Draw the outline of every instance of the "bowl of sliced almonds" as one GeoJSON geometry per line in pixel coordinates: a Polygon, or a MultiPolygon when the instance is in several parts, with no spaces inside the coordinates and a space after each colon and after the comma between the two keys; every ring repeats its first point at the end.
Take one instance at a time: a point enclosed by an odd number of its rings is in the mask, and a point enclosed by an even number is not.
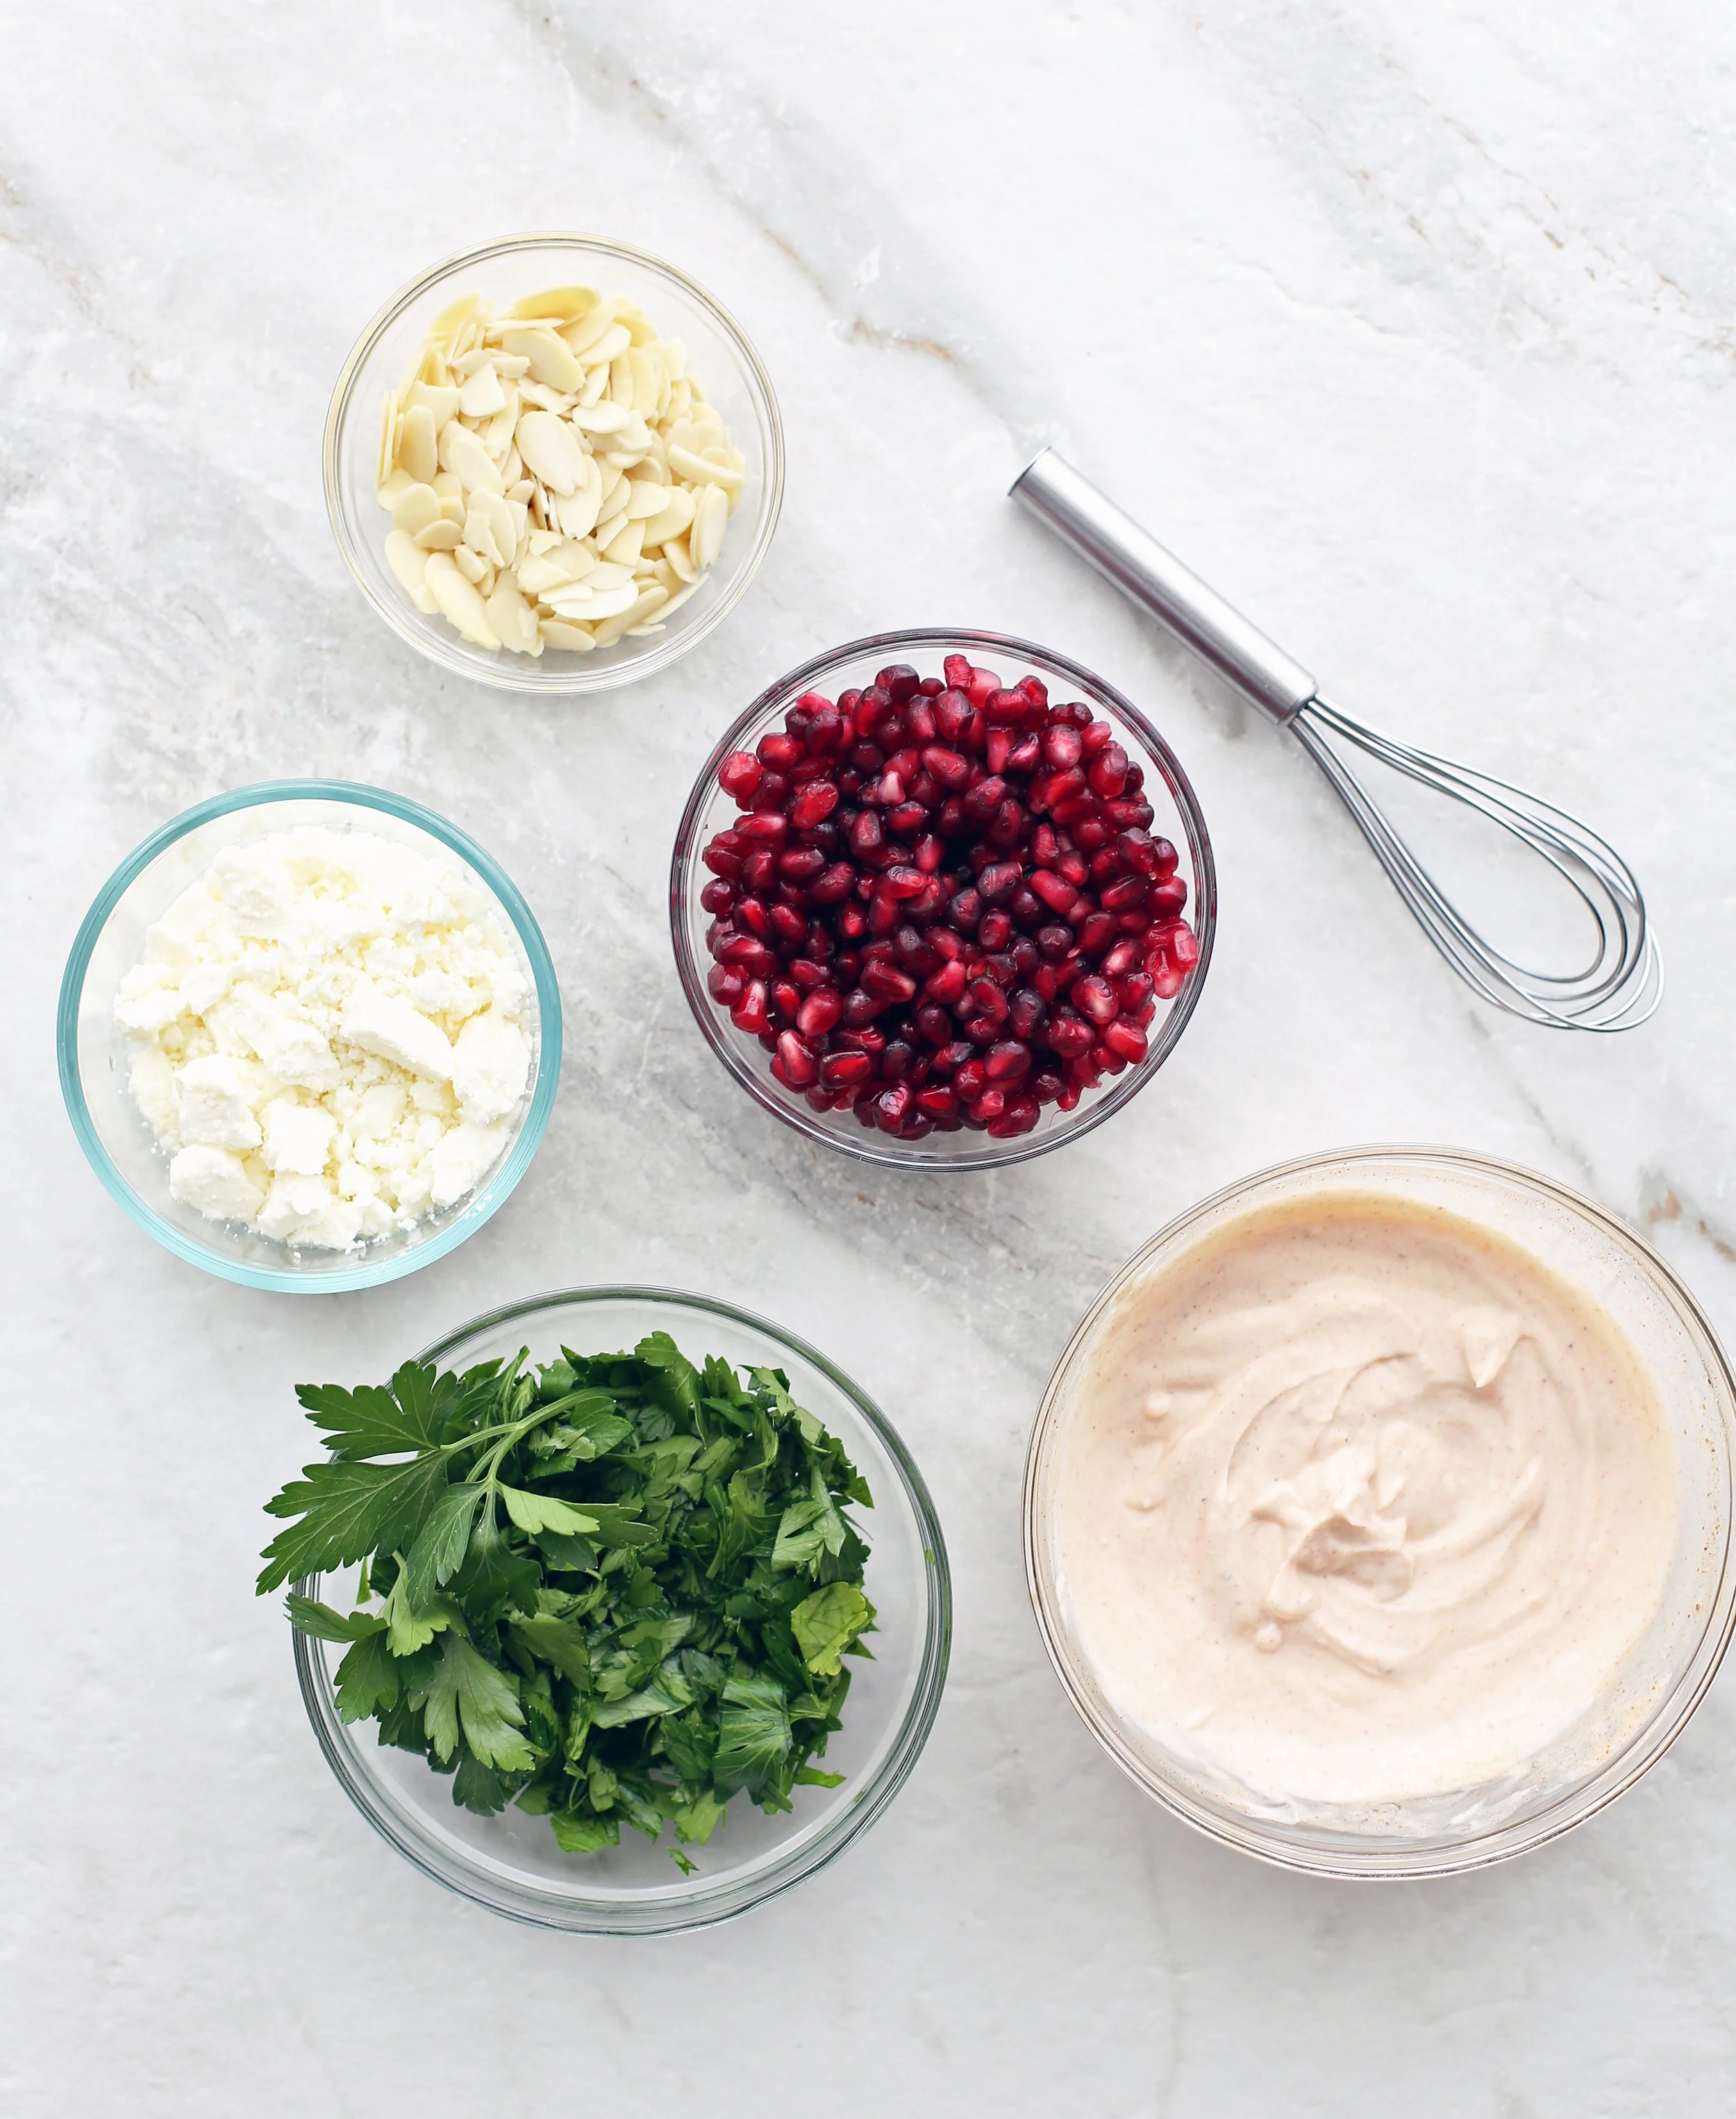
{"type": "Polygon", "coordinates": [[[399,636],[443,666],[500,688],[562,694],[610,689],[666,667],[719,623],[751,582],[777,525],[784,480],[783,436],[770,383],[750,341],[715,299],[673,267],[629,247],[583,234],[519,235],[444,262],[394,295],[363,332],[336,383],[325,429],[324,471],[327,509],[341,552],[363,592],[399,636]]]}

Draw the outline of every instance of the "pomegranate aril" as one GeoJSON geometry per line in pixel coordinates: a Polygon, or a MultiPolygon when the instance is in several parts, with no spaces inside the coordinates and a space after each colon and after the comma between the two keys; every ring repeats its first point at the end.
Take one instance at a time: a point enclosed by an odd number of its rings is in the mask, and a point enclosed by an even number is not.
{"type": "Polygon", "coordinates": [[[1080,733],[1068,725],[1057,725],[1048,726],[1042,740],[1042,753],[1047,764],[1053,768],[1064,770],[1079,765],[1082,753],[1080,733]]]}
{"type": "Polygon", "coordinates": [[[1004,1084],[1017,1079],[1030,1069],[1031,1055],[1028,1047],[1017,1039],[998,1041],[991,1046],[985,1056],[985,1068],[987,1077],[991,1082],[1004,1084]]]}
{"type": "Polygon", "coordinates": [[[766,986],[763,981],[753,980],[748,983],[740,999],[731,1010],[731,1021],[736,1027],[751,1035],[757,1035],[769,1028],[766,986]]]}
{"type": "Polygon", "coordinates": [[[1119,913],[1143,906],[1147,902],[1149,890],[1165,887],[1149,885],[1144,877],[1136,874],[1122,878],[1107,885],[1102,891],[1100,901],[1104,911],[1119,913]]]}
{"type": "Polygon", "coordinates": [[[978,879],[978,887],[985,901],[991,906],[999,905],[1020,887],[1023,877],[1019,864],[1010,861],[992,861],[982,869],[978,879]]]}
{"type": "Polygon", "coordinates": [[[763,768],[759,760],[750,753],[740,751],[729,753],[718,768],[717,777],[720,787],[745,808],[750,801],[763,777],[763,768]]]}
{"type": "Polygon", "coordinates": [[[1065,1058],[1071,1058],[1088,1051],[1095,1041],[1095,1034],[1090,1023],[1070,1009],[1056,1011],[1051,1017],[1046,1031],[1047,1041],[1052,1049],[1065,1058]]]}
{"type": "Polygon", "coordinates": [[[1073,1005],[1084,1015],[1099,1024],[1106,1024],[1113,1020],[1119,1009],[1119,1002],[1115,990],[1107,980],[1094,973],[1076,981],[1070,996],[1073,1005]]]}
{"type": "Polygon", "coordinates": [[[1118,1019],[1110,1023],[1103,1033],[1102,1043],[1119,1057],[1130,1064],[1137,1064],[1146,1057],[1149,1045],[1143,1031],[1126,1020],[1118,1019]]]}
{"type": "Polygon", "coordinates": [[[1186,922],[1178,920],[1167,945],[1167,952],[1177,966],[1184,971],[1191,968],[1199,961],[1200,951],[1197,938],[1186,922]]]}
{"type": "Polygon", "coordinates": [[[951,1007],[961,999],[965,990],[968,978],[962,958],[956,958],[945,964],[925,981],[921,991],[927,999],[945,1007],[951,1007]]]}
{"type": "Polygon", "coordinates": [[[736,967],[719,963],[712,965],[707,974],[707,987],[711,997],[721,1005],[733,1006],[746,990],[746,976],[736,967]]]}
{"type": "Polygon", "coordinates": [[[917,990],[917,981],[907,975],[881,962],[876,962],[865,967],[862,975],[862,990],[881,1002],[907,1001],[915,997],[917,990]]]}
{"type": "Polygon", "coordinates": [[[982,949],[991,953],[1005,949],[1013,936],[1013,923],[1010,915],[1001,908],[986,912],[978,923],[977,938],[982,949]]]}
{"type": "Polygon", "coordinates": [[[1155,915],[1179,915],[1185,906],[1188,893],[1186,879],[1173,874],[1150,888],[1147,898],[1148,908],[1155,915]]]}
{"type": "Polygon", "coordinates": [[[820,1062],[819,1079],[823,1085],[833,1091],[856,1086],[870,1079],[875,1071],[875,1061],[870,1055],[858,1050],[842,1050],[827,1054],[820,1062]]]}
{"type": "Polygon", "coordinates": [[[1041,995],[1031,988],[1022,988],[1013,995],[1009,1007],[1009,1024],[1015,1037],[1029,1041],[1038,1034],[1047,1020],[1048,1008],[1041,995]]]}
{"type": "Polygon", "coordinates": [[[942,668],[946,684],[951,689],[961,690],[968,685],[973,674],[972,668],[967,656],[954,653],[944,658],[942,668]]]}
{"type": "Polygon", "coordinates": [[[787,818],[779,812],[756,810],[744,817],[737,828],[741,837],[759,845],[780,846],[787,835],[789,828],[787,818]]]}
{"type": "Polygon", "coordinates": [[[799,830],[810,831],[823,821],[836,806],[839,799],[838,790],[830,780],[815,779],[801,788],[789,807],[789,819],[799,830]]]}
{"type": "Polygon", "coordinates": [[[1050,869],[1037,869],[1029,879],[1029,888],[1051,912],[1065,920],[1072,912],[1078,902],[1078,893],[1075,888],[1059,874],[1050,869]]]}
{"type": "Polygon", "coordinates": [[[997,1089],[986,1089],[968,1106],[969,1116],[981,1124],[987,1124],[1000,1118],[1006,1110],[1006,1100],[1003,1092],[997,1089]]]}
{"type": "Polygon", "coordinates": [[[941,1122],[957,1118],[960,1107],[959,1098],[954,1090],[946,1087],[930,1086],[919,1092],[916,1098],[917,1108],[926,1116],[933,1120],[941,1122]]]}
{"type": "Polygon", "coordinates": [[[702,851],[702,862],[715,876],[725,880],[733,880],[742,873],[742,859],[740,851],[725,847],[715,840],[702,851]]]}
{"type": "Polygon", "coordinates": [[[815,1039],[824,1036],[837,1025],[842,1015],[842,998],[833,987],[819,987],[812,991],[801,1001],[796,1013],[796,1025],[804,1038],[815,1039]]]}
{"type": "Polygon", "coordinates": [[[899,1083],[883,1091],[873,1099],[874,1121],[885,1131],[896,1132],[903,1126],[915,1106],[916,1093],[906,1084],[899,1083]]]}
{"type": "Polygon", "coordinates": [[[1083,920],[1078,930],[1078,946],[1085,957],[1093,958],[1101,956],[1119,937],[1118,924],[1113,916],[1094,911],[1083,920]]]}

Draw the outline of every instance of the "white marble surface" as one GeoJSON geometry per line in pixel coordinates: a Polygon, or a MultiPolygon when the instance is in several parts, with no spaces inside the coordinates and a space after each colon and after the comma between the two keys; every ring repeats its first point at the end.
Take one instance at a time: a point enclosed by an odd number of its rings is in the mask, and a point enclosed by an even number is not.
{"type": "Polygon", "coordinates": [[[1736,31],[1716,7],[1199,0],[1192,6],[908,0],[856,7],[206,0],[11,2],[0,78],[7,1000],[5,1625],[0,2103],[8,2113],[209,2119],[518,2108],[875,2113],[1694,2115],[1725,2112],[1736,2047],[1736,1695],[1727,1676],[1661,1769],[1571,1840],[1498,1871],[1427,1889],[1336,1888],[1269,1873],[1156,1815],[1094,1750],[1043,1665],[1019,1571],[1016,1483],[1029,1415],[1071,1320],[1112,1266],[1172,1211],[1261,1163],[1359,1138],[1443,1138],[1553,1171],[1653,1229],[1726,1331],[1736,1330],[1736,1129],[1727,1109],[1732,861],[1736,31]],[[294,1379],[367,1374],[496,1298],[611,1274],[690,1284],[760,1305],[826,1347],[892,1411],[927,1470],[951,1537],[959,1606],[952,1681],[927,1755],[888,1818],[833,1871],[742,1923],[685,1941],[603,1946],[516,1929],[441,1894],[372,1837],[328,1778],[295,1698],[281,1614],[250,1594],[262,1500],[302,1454],[294,1379]],[[1067,1152],[987,1180],[912,1182],[811,1151],[750,1109],[706,1053],[676,990],[661,901],[668,842],[690,774],[725,719],[778,670],[859,631],[928,621],[1004,627],[1078,655],[1148,705],[1193,773],[1217,839],[1224,896],[1218,957],[1197,1019],[1165,1075],[1113,1126],[1067,1152]],[[304,771],[375,779],[447,811],[505,859],[545,925],[567,999],[567,1074],[543,1154],[509,1207],[462,1252],[378,1295],[301,1301],[238,1291],[160,1254],[103,1199],[63,1121],[53,1081],[52,1004],[76,922],[110,865],[167,814],[239,781],[304,771]],[[579,708],[527,706],[434,675],[379,625],[341,569],[321,508],[318,448],[327,390],[354,332],[388,292],[437,256],[521,226],[609,231],[681,262],[745,319],[777,383],[791,438],[788,507],[761,581],[724,628],[665,680],[579,708]],[[1589,812],[1641,869],[1670,954],[1664,1013],[1628,1040],[1565,1041],[1479,1013],[1431,958],[1310,771],[1001,499],[1021,444],[1051,434],[1356,705],[1589,812]]]}

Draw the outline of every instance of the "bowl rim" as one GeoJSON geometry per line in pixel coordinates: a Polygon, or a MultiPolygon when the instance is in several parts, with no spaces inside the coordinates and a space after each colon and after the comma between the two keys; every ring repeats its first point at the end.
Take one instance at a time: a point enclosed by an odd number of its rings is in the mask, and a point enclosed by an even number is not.
{"type": "Polygon", "coordinates": [[[923,627],[867,635],[814,656],[765,688],[720,736],[695,781],[679,823],[670,869],[670,919],[678,975],[690,1009],[711,1050],[757,1104],[805,1138],[871,1165],[939,1175],[986,1171],[1025,1162],[1075,1141],[1119,1113],[1161,1069],[1188,1026],[1203,990],[1216,936],[1218,886],[1209,834],[1193,785],[1171,747],[1141,710],[1108,681],[1071,657],[1022,638],[973,628],[923,627]],[[1002,1143],[982,1135],[981,1148],[967,1155],[923,1156],[920,1143],[900,1144],[875,1129],[835,1130],[817,1122],[805,1106],[786,1097],[763,1069],[753,1069],[724,1035],[717,1007],[704,988],[705,969],[692,947],[685,916],[689,888],[699,864],[699,818],[712,798],[722,761],[758,720],[832,670],[854,660],[902,648],[920,652],[957,647],[1047,666],[1111,706],[1128,725],[1167,784],[1187,839],[1195,890],[1191,914],[1200,952],[1145,1058],[1066,1115],[1066,1123],[1002,1143]]]}
{"type": "MultiPolygon", "coordinates": [[[[740,1324],[812,1365],[848,1400],[892,1458],[921,1541],[927,1595],[921,1657],[911,1695],[894,1737],[875,1774],[825,1831],[748,1880],[698,1885],[688,1878],[644,1900],[599,1902],[548,1888],[485,1878],[431,1843],[420,1844],[404,1831],[361,1762],[369,1755],[337,1716],[329,1684],[308,1637],[292,1630],[294,1658],[301,1695],[322,1751],[339,1784],[373,1828],[416,1869],[461,1897],[526,1925],[589,1935],[645,1935],[694,1931],[717,1925],[780,1895],[828,1865],[881,1815],[905,1783],[926,1746],[940,1706],[949,1662],[952,1621],[951,1574],[944,1536],[926,1481],[898,1430],[864,1390],[807,1340],[753,1311],[712,1296],[661,1286],[612,1284],[556,1289],[499,1305],[439,1336],[415,1357],[420,1363],[438,1362],[476,1335],[518,1319],[576,1303],[624,1301],[702,1310],[740,1324]]],[[[294,1585],[299,1594],[317,1595],[319,1577],[309,1574],[294,1585]]]]}
{"type": "Polygon", "coordinates": [[[1628,1253],[1639,1269],[1650,1272],[1704,1340],[1727,1440],[1736,1455],[1736,1374],[1709,1317],[1675,1270],[1632,1225],[1576,1189],[1524,1166],[1471,1150],[1427,1143],[1371,1143],[1322,1151],[1263,1167],[1214,1191],[1167,1221],[1115,1272],[1081,1317],[1054,1365],[1033,1424],[1022,1482],[1021,1528],[1028,1594],[1046,1653],[1066,1696],[1091,1736],[1135,1785],[1174,1816],[1219,1843],[1294,1874],[1368,1883],[1421,1881],[1493,1866],[1559,1838],[1604,1809],[1650,1770],[1678,1739],[1713,1681],[1736,1630],[1736,1595],[1729,1588],[1736,1528],[1727,1490],[1719,1586],[1724,1609],[1714,1606],[1690,1662],[1659,1716],[1601,1770],[1590,1774],[1532,1815],[1455,1843],[1434,1841],[1413,1855],[1386,1839],[1358,1852],[1347,1834],[1340,1848],[1294,1847],[1275,1841],[1260,1820],[1208,1806],[1160,1775],[1097,1715],[1075,1670],[1066,1628],[1047,1600],[1040,1553],[1042,1524],[1038,1458],[1056,1415],[1060,1385],[1076,1353],[1120,1291],[1159,1250],[1183,1241],[1201,1222],[1270,1183],[1303,1174],[1379,1162],[1445,1165],[1539,1193],[1583,1218],[1628,1253]]]}
{"type": "Polygon", "coordinates": [[[275,1291],[335,1294],[384,1284],[431,1264],[466,1240],[502,1206],[530,1166],[546,1126],[557,1091],[563,1044],[559,991],[547,944],[529,906],[499,863],[462,830],[420,803],[364,783],[312,777],[253,783],[193,804],[155,830],[110,874],[79,926],[63,974],[56,1016],[57,1064],[63,1101],[79,1144],[107,1192],[163,1247],[188,1263],[232,1283],[275,1291]],[[460,857],[486,884],[517,934],[531,966],[539,1007],[537,1080],[522,1124],[501,1161],[481,1181],[468,1208],[435,1235],[384,1259],[313,1275],[292,1268],[252,1265],[206,1246],[170,1222],[128,1181],[114,1162],[92,1121],[78,1064],[78,1018],[85,982],[98,939],[126,890],[163,851],[200,827],[238,811],[307,800],[331,801],[386,814],[416,827],[460,857]]]}
{"type": "Polygon", "coordinates": [[[787,480],[786,447],[777,396],[759,354],[732,313],[703,286],[668,261],[641,248],[583,230],[524,231],[448,256],[405,284],[375,312],[350,347],[329,397],[321,451],[327,520],[344,563],[364,597],[400,638],[437,665],[495,689],[541,697],[570,697],[610,690],[665,670],[706,637],[728,614],[756,576],[779,521],[787,480]],[[546,245],[563,246],[585,255],[614,257],[666,279],[708,315],[737,359],[764,416],[768,441],[763,500],[754,540],[728,589],[677,632],[633,658],[598,668],[544,674],[521,656],[489,663],[455,635],[449,642],[411,622],[420,616],[405,600],[385,597],[362,568],[342,508],[340,440],[362,370],[380,341],[411,304],[452,276],[513,253],[546,245]]]}

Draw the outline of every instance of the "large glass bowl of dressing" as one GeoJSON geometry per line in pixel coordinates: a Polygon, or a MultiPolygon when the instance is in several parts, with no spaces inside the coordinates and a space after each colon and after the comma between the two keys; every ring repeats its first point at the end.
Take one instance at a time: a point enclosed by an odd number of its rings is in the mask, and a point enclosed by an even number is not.
{"type": "Polygon", "coordinates": [[[1504,1860],[1567,1832],[1635,1783],[1679,1735],[1718,1668],[1736,1621],[1731,1536],[1736,1384],[1710,1324],[1670,1268],[1619,1219],[1544,1176],[1457,1150],[1393,1146],[1341,1150],[1258,1174],[1204,1202],[1162,1231],[1110,1282],[1076,1329],[1044,1394],[1028,1456],[1023,1505],[1027,1579],[1047,1650],[1075,1706],[1105,1750],[1154,1799],[1224,1844],[1306,1873],[1388,1879],[1447,1874],[1504,1860]]]}

